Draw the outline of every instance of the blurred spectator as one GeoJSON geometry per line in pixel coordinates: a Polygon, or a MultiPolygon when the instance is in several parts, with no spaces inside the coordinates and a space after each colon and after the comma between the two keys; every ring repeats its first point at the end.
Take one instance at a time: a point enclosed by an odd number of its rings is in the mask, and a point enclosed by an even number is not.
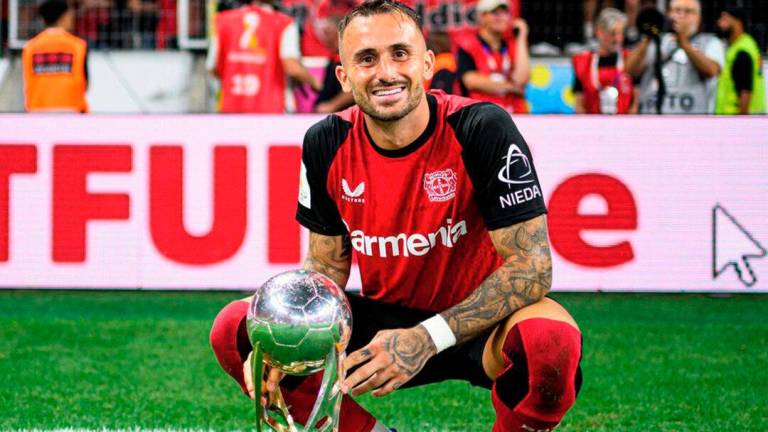
{"type": "Polygon", "coordinates": [[[433,78],[425,83],[425,88],[430,89],[439,89],[451,94],[459,94],[460,90],[457,78],[457,66],[455,54],[452,50],[452,45],[450,37],[448,33],[440,31],[433,31],[428,34],[427,41],[427,48],[433,51],[436,57],[433,78]]]}
{"type": "Polygon", "coordinates": [[[748,16],[744,8],[734,7],[727,7],[721,14],[717,24],[720,31],[729,43],[725,56],[725,65],[719,78],[718,85],[716,109],[716,114],[748,114],[765,113],[765,83],[762,71],[762,63],[760,50],[756,42],[745,30],[748,20],[748,16]]]}
{"type": "Polygon", "coordinates": [[[106,48],[110,47],[110,37],[114,26],[111,22],[110,15],[114,5],[112,0],[78,0],[76,3],[77,14],[76,27],[76,33],[84,38],[87,42],[89,47],[98,48],[106,48]]]}
{"type": "Polygon", "coordinates": [[[220,112],[281,113],[292,110],[292,102],[286,91],[286,78],[290,77],[302,83],[309,84],[315,91],[320,89],[319,81],[300,64],[299,36],[297,27],[289,16],[275,10],[270,2],[256,2],[249,5],[219,13],[216,18],[216,32],[210,44],[208,69],[221,80],[220,112]]]}
{"type": "Polygon", "coordinates": [[[573,57],[574,79],[573,90],[575,97],[574,107],[577,113],[598,114],[636,114],[638,109],[638,99],[635,94],[631,77],[624,72],[624,63],[630,51],[623,49],[624,36],[627,19],[626,15],[613,8],[605,8],[597,18],[595,33],[598,43],[597,51],[586,51],[573,57]]]}
{"type": "Polygon", "coordinates": [[[512,113],[524,113],[528,111],[524,97],[524,89],[530,75],[529,58],[527,42],[528,26],[520,17],[513,20],[507,0],[480,0],[476,7],[480,28],[473,34],[460,39],[458,53],[458,76],[469,97],[496,103],[512,113]]]}
{"type": "Polygon", "coordinates": [[[156,46],[160,49],[175,48],[178,46],[177,41],[177,0],[159,0],[159,11],[158,24],[156,30],[156,46]]]}
{"type": "MultiPolygon", "coordinates": [[[[588,41],[595,38],[594,24],[595,16],[598,9],[598,4],[601,3],[603,8],[616,8],[618,1],[610,0],[583,0],[584,16],[584,40],[588,41]]],[[[636,25],[636,20],[639,10],[640,0],[622,0],[625,11],[627,21],[625,27],[626,36],[630,41],[634,41],[638,39],[639,35],[636,25]]]]}
{"type": "Polygon", "coordinates": [[[87,45],[85,41],[71,34],[74,20],[74,13],[65,0],[47,0],[39,6],[39,12],[45,23],[46,28],[24,45],[22,56],[25,102],[25,107],[28,112],[87,112],[88,108],[85,96],[87,88],[87,45]]]}
{"type": "Polygon", "coordinates": [[[318,41],[329,53],[328,63],[324,72],[324,79],[314,107],[314,112],[321,113],[331,113],[340,111],[354,104],[352,93],[343,92],[341,85],[336,76],[336,68],[341,65],[340,57],[338,53],[338,24],[349,11],[356,5],[352,2],[340,2],[329,0],[324,0],[321,4],[312,25],[318,41]]]}
{"type": "Polygon", "coordinates": [[[127,4],[127,8],[130,13],[128,15],[130,21],[127,27],[128,32],[133,38],[131,46],[139,48],[156,48],[156,30],[158,25],[159,15],[159,7],[158,0],[128,0],[127,4]]]}
{"type": "Polygon", "coordinates": [[[658,11],[651,9],[644,9],[638,18],[638,26],[643,36],[627,60],[627,71],[634,76],[640,78],[640,112],[647,114],[702,114],[714,112],[717,78],[724,62],[724,49],[720,40],[712,34],[699,32],[701,21],[701,6],[699,0],[671,0],[668,15],[672,32],[663,32],[665,19],[658,11]]]}

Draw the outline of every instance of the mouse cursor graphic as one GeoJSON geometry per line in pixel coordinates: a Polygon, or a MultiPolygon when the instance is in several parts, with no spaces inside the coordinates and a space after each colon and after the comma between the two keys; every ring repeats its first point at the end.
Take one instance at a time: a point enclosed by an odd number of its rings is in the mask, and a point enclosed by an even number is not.
{"type": "Polygon", "coordinates": [[[716,279],[730,267],[734,269],[740,281],[747,287],[751,287],[757,282],[757,278],[750,264],[750,259],[765,258],[768,252],[722,205],[716,204],[712,211],[713,279],[716,279]]]}

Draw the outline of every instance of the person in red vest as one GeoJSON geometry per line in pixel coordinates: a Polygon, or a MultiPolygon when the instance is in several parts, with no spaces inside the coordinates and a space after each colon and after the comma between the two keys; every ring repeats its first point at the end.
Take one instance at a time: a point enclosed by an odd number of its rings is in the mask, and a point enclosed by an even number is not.
{"type": "Polygon", "coordinates": [[[528,113],[528,108],[524,98],[525,86],[530,77],[529,55],[527,43],[528,29],[527,23],[522,19],[512,17],[508,0],[480,0],[475,7],[480,25],[473,37],[466,37],[459,41],[458,58],[458,75],[465,92],[471,98],[496,103],[508,111],[515,113],[528,113]]]}
{"type": "Polygon", "coordinates": [[[215,33],[209,49],[208,69],[221,80],[220,111],[226,113],[280,113],[293,111],[293,98],[286,93],[287,78],[291,78],[301,83],[310,85],[316,91],[320,89],[320,82],[300,63],[299,34],[297,26],[289,16],[275,10],[270,2],[258,1],[242,7],[225,11],[217,15],[215,33]]]}
{"type": "Polygon", "coordinates": [[[623,49],[624,33],[627,20],[626,15],[614,8],[606,8],[600,13],[596,22],[596,35],[599,45],[596,51],[588,51],[575,55],[572,59],[574,74],[573,92],[575,96],[574,106],[577,114],[637,114],[639,98],[638,98],[630,75],[625,72],[624,64],[629,54],[629,50],[623,49]]]}
{"type": "Polygon", "coordinates": [[[24,45],[22,56],[24,86],[25,108],[27,112],[70,112],[85,113],[89,111],[86,99],[86,92],[88,84],[87,57],[87,44],[84,40],[70,33],[74,25],[74,13],[65,0],[47,0],[40,5],[39,12],[47,27],[24,45]]]}

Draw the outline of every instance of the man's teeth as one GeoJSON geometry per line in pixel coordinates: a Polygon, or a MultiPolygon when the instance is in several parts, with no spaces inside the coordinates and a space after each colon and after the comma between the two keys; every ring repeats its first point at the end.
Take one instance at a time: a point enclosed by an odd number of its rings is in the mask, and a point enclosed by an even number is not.
{"type": "Polygon", "coordinates": [[[393,95],[399,93],[403,91],[403,87],[398,87],[398,88],[382,90],[378,90],[374,91],[374,95],[380,96],[384,96],[393,95]]]}

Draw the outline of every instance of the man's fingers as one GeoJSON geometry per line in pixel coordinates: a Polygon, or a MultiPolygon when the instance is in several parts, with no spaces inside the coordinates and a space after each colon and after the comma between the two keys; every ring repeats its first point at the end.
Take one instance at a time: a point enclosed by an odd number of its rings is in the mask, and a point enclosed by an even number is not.
{"type": "Polygon", "coordinates": [[[253,382],[251,366],[251,356],[250,352],[248,356],[243,365],[243,373],[245,385],[250,398],[253,399],[255,398],[255,388],[253,382]]]}
{"type": "Polygon", "coordinates": [[[274,392],[278,390],[280,381],[281,381],[284,375],[281,371],[275,368],[271,368],[268,374],[266,384],[266,390],[269,392],[274,392]]]}
{"type": "Polygon", "coordinates": [[[391,393],[400,387],[404,383],[396,378],[392,378],[394,379],[389,380],[385,385],[379,388],[372,392],[372,396],[379,397],[387,395],[391,393]]]}
{"type": "Polygon", "coordinates": [[[359,396],[371,390],[380,388],[398,374],[394,367],[390,367],[383,370],[379,370],[366,381],[358,386],[353,388],[352,391],[353,396],[359,396]]]}
{"type": "Polygon", "coordinates": [[[352,353],[347,356],[343,363],[343,367],[345,371],[346,371],[370,359],[373,355],[371,350],[368,345],[352,353]]]}
{"type": "Polygon", "coordinates": [[[385,366],[383,361],[378,358],[374,358],[374,359],[363,365],[356,370],[342,382],[341,392],[347,393],[356,387],[361,383],[367,380],[385,366]]]}

